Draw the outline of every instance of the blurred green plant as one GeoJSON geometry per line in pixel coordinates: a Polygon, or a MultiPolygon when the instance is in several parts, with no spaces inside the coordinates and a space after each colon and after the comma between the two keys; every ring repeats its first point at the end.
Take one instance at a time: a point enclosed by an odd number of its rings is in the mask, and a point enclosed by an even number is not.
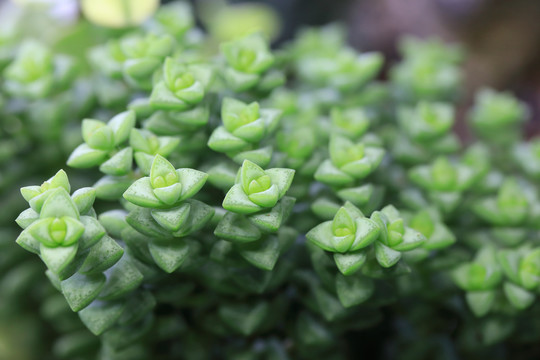
{"type": "MultiPolygon", "coordinates": [[[[206,36],[194,26],[194,17],[187,3],[174,3],[158,8],[153,17],[118,18],[109,26],[142,25],[122,31],[106,31],[84,23],[56,41],[21,41],[13,35],[0,35],[0,200],[5,210],[0,218],[0,358],[13,359],[272,359],[357,358],[368,349],[387,347],[404,359],[495,357],[540,340],[540,328],[534,320],[539,310],[540,252],[538,245],[540,153],[538,141],[524,142],[519,134],[528,109],[511,94],[482,89],[466,116],[478,139],[465,147],[452,131],[456,118],[455,101],[460,97],[462,49],[433,40],[404,39],[400,47],[403,59],[391,67],[389,81],[377,82],[384,58],[379,53],[362,53],[346,45],[344,29],[337,25],[305,30],[279,50],[272,50],[265,34],[233,28],[236,13],[232,10],[206,36]],[[74,42],[82,46],[87,56],[61,51],[74,42]],[[66,163],[70,169],[55,171],[66,163]]],[[[91,6],[118,6],[95,2],[91,6]]]]}

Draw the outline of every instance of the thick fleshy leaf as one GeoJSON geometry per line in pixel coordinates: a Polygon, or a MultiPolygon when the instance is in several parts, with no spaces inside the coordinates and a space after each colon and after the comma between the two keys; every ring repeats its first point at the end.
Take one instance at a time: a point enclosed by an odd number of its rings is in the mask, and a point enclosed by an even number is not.
{"type": "Polygon", "coordinates": [[[112,268],[107,271],[106,275],[107,277],[107,281],[100,294],[100,298],[106,300],[112,300],[117,299],[132,291],[140,285],[143,279],[143,276],[129,256],[126,253],[112,268]]]}
{"type": "Polygon", "coordinates": [[[271,209],[267,211],[265,211],[249,216],[249,220],[256,226],[264,232],[271,232],[269,233],[277,232],[281,225],[283,221],[287,218],[295,203],[295,199],[290,197],[283,197],[281,201],[277,205],[271,209]]]}
{"type": "Polygon", "coordinates": [[[125,305],[121,303],[112,303],[108,302],[94,301],[93,303],[79,312],[78,315],[83,323],[94,335],[98,336],[115,325],[124,310],[125,305]]]}
{"type": "Polygon", "coordinates": [[[117,177],[107,175],[103,177],[94,184],[93,187],[96,191],[96,197],[100,199],[109,200],[117,200],[121,199],[123,194],[133,183],[133,179],[129,176],[117,177]]]}
{"type": "Polygon", "coordinates": [[[377,241],[375,244],[375,252],[376,258],[378,262],[382,267],[389,268],[396,264],[401,258],[401,253],[388,247],[380,242],[377,241]]]}
{"type": "Polygon", "coordinates": [[[50,248],[42,244],[40,248],[40,254],[43,261],[52,272],[58,274],[68,266],[75,257],[77,250],[77,244],[65,247],[60,247],[50,248]]]}
{"type": "Polygon", "coordinates": [[[344,275],[348,276],[353,274],[360,269],[367,259],[367,252],[363,250],[359,250],[361,251],[349,252],[343,254],[339,253],[334,253],[333,257],[336,264],[340,272],[344,275]]]}
{"type": "Polygon", "coordinates": [[[105,285],[105,276],[102,274],[88,276],[76,273],[68,279],[61,282],[61,290],[69,305],[73,312],[77,312],[85,308],[95,300],[105,285]]]}
{"type": "Polygon", "coordinates": [[[176,171],[180,180],[179,180],[182,185],[182,190],[181,195],[179,200],[182,201],[192,197],[199,192],[206,182],[208,178],[208,174],[197,170],[186,168],[176,170],[176,171]]]}
{"type": "Polygon", "coordinates": [[[39,186],[25,186],[27,187],[22,187],[20,190],[21,194],[26,201],[30,202],[33,198],[42,194],[42,188],[39,186]]]}
{"type": "Polygon", "coordinates": [[[266,133],[265,122],[261,119],[257,119],[257,120],[241,126],[230,132],[233,134],[233,135],[248,142],[253,143],[257,143],[262,140],[266,133]]]}
{"type": "Polygon", "coordinates": [[[350,276],[336,275],[336,291],[340,301],[344,307],[352,307],[360,304],[368,300],[373,295],[375,288],[373,280],[369,278],[361,276],[350,276]]]}
{"type": "Polygon", "coordinates": [[[128,140],[131,131],[136,123],[136,115],[134,111],[130,110],[130,111],[123,112],[116,115],[108,122],[107,126],[111,128],[113,132],[114,136],[114,145],[118,146],[122,144],[128,140]]]}
{"type": "Polygon", "coordinates": [[[241,256],[251,264],[259,268],[268,271],[272,271],[278,259],[280,252],[280,245],[277,237],[273,236],[269,236],[258,241],[241,244],[237,244],[236,248],[241,256]]]}
{"type": "Polygon", "coordinates": [[[472,311],[476,317],[481,317],[487,314],[491,309],[493,305],[495,298],[495,291],[490,290],[486,291],[468,292],[467,291],[466,298],[467,303],[472,311]]]}
{"type": "Polygon", "coordinates": [[[215,229],[214,234],[218,237],[229,241],[241,243],[252,242],[261,238],[261,231],[255,226],[243,215],[228,212],[220,221],[215,229]]]}
{"type": "Polygon", "coordinates": [[[166,207],[173,206],[180,201],[181,193],[183,189],[183,184],[179,183],[174,183],[174,184],[167,186],[153,189],[153,192],[156,197],[162,203],[161,207],[166,207]]]}
{"type": "Polygon", "coordinates": [[[270,163],[273,154],[273,150],[272,146],[266,146],[258,149],[242,151],[232,156],[232,160],[238,164],[242,164],[246,160],[250,161],[261,167],[266,167],[270,163]]]}
{"type": "Polygon", "coordinates": [[[306,238],[313,243],[322,249],[327,251],[336,252],[335,248],[334,248],[332,240],[333,236],[332,227],[332,221],[328,221],[318,225],[312,229],[306,234],[306,238]]]}
{"type": "Polygon", "coordinates": [[[242,188],[242,185],[236,184],[230,189],[226,195],[222,205],[226,210],[234,212],[240,214],[252,214],[261,211],[262,207],[252,202],[248,197],[242,188]]]}
{"type": "Polygon", "coordinates": [[[28,251],[39,255],[40,251],[41,243],[33,236],[31,234],[28,230],[23,230],[16,240],[16,243],[24,249],[28,251]]]}
{"type": "Polygon", "coordinates": [[[521,281],[521,285],[528,289],[534,289],[540,285],[540,249],[536,248],[525,256],[520,263],[519,268],[519,276],[521,281]]]}
{"type": "Polygon", "coordinates": [[[165,229],[158,224],[154,219],[151,214],[151,209],[145,208],[136,208],[131,211],[126,218],[127,223],[139,232],[148,236],[158,238],[162,238],[167,239],[173,236],[165,229]]]}
{"type": "Polygon", "coordinates": [[[350,251],[356,251],[364,248],[374,242],[379,236],[381,232],[379,227],[373,220],[366,218],[357,218],[355,221],[356,229],[354,241],[350,247],[350,251]]]}
{"type": "Polygon", "coordinates": [[[90,119],[84,119],[82,122],[81,129],[82,127],[82,132],[83,140],[87,143],[91,142],[91,138],[94,132],[100,128],[104,127],[107,125],[103,122],[98,120],[90,119]]]}
{"type": "Polygon", "coordinates": [[[128,147],[121,150],[114,155],[108,160],[102,163],[99,168],[101,172],[110,175],[116,176],[120,176],[128,174],[132,170],[133,156],[133,151],[131,147],[128,147]]]}
{"type": "Polygon", "coordinates": [[[96,166],[101,164],[107,159],[108,153],[107,151],[94,149],[90,148],[87,144],[81,144],[72,152],[67,161],[67,165],[74,168],[88,168],[96,166]]]}
{"type": "Polygon", "coordinates": [[[91,187],[85,187],[80,189],[79,189],[74,192],[71,197],[73,201],[77,207],[79,214],[86,214],[92,207],[94,203],[96,195],[95,189],[91,187]]]}
{"type": "Polygon", "coordinates": [[[121,234],[123,230],[127,227],[129,227],[126,221],[127,212],[123,210],[111,210],[101,213],[98,217],[100,224],[106,229],[107,233],[114,238],[122,238],[121,234]]]}
{"type": "Polygon", "coordinates": [[[182,237],[187,236],[203,228],[214,217],[215,210],[212,206],[207,205],[200,201],[192,199],[188,199],[186,202],[190,204],[190,211],[188,216],[184,223],[179,230],[173,233],[173,236],[178,237],[182,237]]]}
{"type": "Polygon", "coordinates": [[[227,153],[231,152],[235,152],[243,150],[250,146],[250,144],[244,140],[233,135],[226,130],[225,127],[221,126],[214,130],[210,137],[208,141],[208,147],[213,150],[217,152],[227,153]]]}
{"type": "Polygon", "coordinates": [[[268,315],[270,310],[269,304],[265,302],[261,302],[253,306],[246,304],[223,305],[219,309],[219,316],[229,327],[243,335],[247,336],[253,333],[261,326],[268,315]]]}
{"type": "Polygon", "coordinates": [[[535,294],[521,287],[510,282],[506,282],[502,285],[507,298],[514,307],[520,310],[523,310],[530,306],[535,300],[535,294]]]}
{"type": "Polygon", "coordinates": [[[189,255],[189,245],[182,239],[176,239],[173,241],[163,244],[156,242],[149,243],[149,250],[156,264],[163,270],[168,273],[172,273],[182,265],[189,255]]]}
{"type": "Polygon", "coordinates": [[[157,223],[166,229],[170,231],[178,231],[183,224],[186,220],[189,214],[191,205],[188,203],[184,203],[178,207],[172,208],[173,209],[161,210],[155,209],[151,211],[152,216],[157,223]]]}
{"type": "Polygon", "coordinates": [[[276,205],[276,204],[279,199],[279,190],[276,185],[272,184],[268,189],[260,192],[252,193],[248,195],[249,200],[261,207],[266,208],[270,208],[276,205]]]}
{"type": "Polygon", "coordinates": [[[103,236],[99,242],[92,247],[85,261],[79,271],[80,273],[89,275],[101,273],[111,267],[119,261],[124,252],[123,248],[113,239],[108,236],[103,236]]]}
{"type": "Polygon", "coordinates": [[[519,275],[519,268],[521,257],[519,252],[510,250],[500,250],[497,254],[497,258],[498,262],[501,266],[506,277],[515,283],[520,284],[521,281],[519,275]]]}
{"type": "Polygon", "coordinates": [[[330,160],[325,160],[318,168],[314,176],[316,180],[328,185],[335,186],[345,186],[352,183],[355,179],[353,177],[335,167],[330,160]]]}
{"type": "Polygon", "coordinates": [[[39,220],[39,213],[30,208],[29,208],[25,210],[17,217],[16,222],[21,228],[25,229],[34,222],[34,221],[39,220]]]}
{"type": "Polygon", "coordinates": [[[150,98],[150,103],[154,109],[174,111],[182,111],[187,109],[191,107],[191,104],[177,97],[167,86],[164,82],[158,82],[153,88],[150,98]]]}
{"type": "Polygon", "coordinates": [[[404,233],[402,238],[402,242],[392,247],[393,249],[401,252],[413,250],[413,249],[417,248],[427,241],[424,235],[417,231],[407,227],[404,233]]]}
{"type": "Polygon", "coordinates": [[[64,216],[79,219],[79,213],[77,208],[75,204],[67,192],[64,188],[58,188],[53,190],[47,199],[44,203],[40,213],[40,217],[41,219],[53,217],[62,217],[64,216]]]}
{"type": "Polygon", "coordinates": [[[270,175],[271,182],[277,186],[279,190],[279,198],[283,197],[291,185],[296,171],[291,169],[277,168],[269,169],[264,171],[269,177],[270,175]]]}
{"type": "Polygon", "coordinates": [[[350,188],[342,189],[337,192],[338,197],[345,201],[349,201],[357,206],[362,206],[368,203],[372,195],[374,189],[372,184],[367,184],[359,187],[350,188]]]}
{"type": "Polygon", "coordinates": [[[155,195],[150,181],[150,177],[144,177],[134,182],[124,193],[123,197],[128,201],[136,205],[144,207],[153,208],[161,208],[165,206],[155,195]]]}

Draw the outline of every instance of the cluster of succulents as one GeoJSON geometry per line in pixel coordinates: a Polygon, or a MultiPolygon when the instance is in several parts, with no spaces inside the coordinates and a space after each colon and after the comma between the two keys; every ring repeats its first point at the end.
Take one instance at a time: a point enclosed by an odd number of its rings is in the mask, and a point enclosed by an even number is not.
{"type": "Polygon", "coordinates": [[[537,141],[525,142],[520,132],[529,110],[511,94],[482,89],[465,116],[478,139],[466,145],[453,132],[462,85],[460,48],[433,40],[404,39],[400,48],[403,60],[390,66],[389,81],[378,81],[384,60],[379,53],[362,53],[347,45],[343,30],[336,26],[305,30],[277,51],[260,32],[251,33],[217,46],[195,26],[189,7],[173,3],[162,7],[143,25],[128,32],[84,35],[97,37],[84,58],[62,54],[35,40],[18,45],[0,38],[0,166],[0,199],[5,210],[0,220],[0,346],[8,325],[33,313],[31,325],[43,334],[48,325],[55,331],[33,340],[39,358],[120,360],[125,359],[352,359],[368,351],[382,358],[420,359],[495,356],[504,350],[526,358],[519,350],[540,340],[540,324],[533,319],[539,313],[540,265],[540,201],[536,182],[540,175],[540,147],[537,141]]]}

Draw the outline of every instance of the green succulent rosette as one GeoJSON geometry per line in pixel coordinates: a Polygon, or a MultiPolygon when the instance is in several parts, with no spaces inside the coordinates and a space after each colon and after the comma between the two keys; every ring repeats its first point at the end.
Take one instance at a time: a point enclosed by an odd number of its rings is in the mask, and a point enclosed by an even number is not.
{"type": "Polygon", "coordinates": [[[261,33],[253,33],[244,37],[228,42],[222,43],[220,47],[221,51],[225,58],[227,66],[224,71],[223,76],[230,87],[237,92],[242,92],[250,89],[258,85],[261,80],[262,76],[274,63],[275,59],[269,48],[268,44],[261,33]]]}
{"type": "Polygon", "coordinates": [[[499,93],[490,89],[483,89],[477,93],[474,106],[469,114],[469,120],[474,130],[483,138],[488,139],[488,142],[503,145],[515,142],[519,136],[520,130],[519,126],[528,118],[528,110],[526,106],[509,93],[499,93]]]}
{"type": "Polygon", "coordinates": [[[388,206],[381,210],[374,212],[370,218],[366,218],[361,211],[348,201],[343,207],[339,208],[333,220],[322,223],[309,231],[305,236],[309,241],[326,251],[333,252],[335,261],[341,273],[345,275],[351,275],[360,269],[368,259],[373,258],[384,268],[389,268],[397,264],[401,257],[403,252],[414,250],[422,245],[427,239],[419,232],[406,226],[398,211],[392,206],[388,206]]]}
{"type": "Polygon", "coordinates": [[[245,160],[242,165],[237,177],[236,183],[227,193],[223,202],[223,208],[234,213],[245,215],[253,214],[265,209],[272,208],[282,199],[291,185],[294,175],[294,170],[290,169],[278,168],[264,170],[259,166],[249,160],[245,160]]]}
{"type": "Polygon", "coordinates": [[[499,226],[507,226],[511,227],[525,225],[530,215],[530,198],[515,178],[508,178],[501,186],[496,196],[480,199],[471,207],[475,214],[491,224],[499,226]]]}
{"type": "Polygon", "coordinates": [[[163,80],[159,81],[153,87],[149,102],[152,108],[159,110],[180,111],[184,111],[192,108],[200,104],[204,97],[207,88],[212,80],[213,74],[212,70],[209,65],[197,64],[183,64],[178,60],[171,58],[166,58],[163,67],[163,80]]]}
{"type": "Polygon", "coordinates": [[[120,59],[123,58],[122,67],[122,72],[125,79],[131,84],[139,88],[146,90],[151,90],[153,85],[153,78],[154,72],[160,68],[164,60],[167,56],[171,55],[174,49],[174,40],[169,34],[161,35],[148,34],[146,35],[129,35],[121,39],[116,50],[121,52],[120,59]]]}
{"type": "Polygon", "coordinates": [[[366,133],[370,125],[370,120],[368,112],[364,109],[359,107],[342,108],[338,107],[333,107],[330,111],[330,115],[333,132],[342,136],[350,138],[352,140],[358,139],[366,133]]]}
{"type": "Polygon", "coordinates": [[[54,55],[53,52],[44,45],[36,41],[26,41],[20,47],[14,60],[4,69],[3,73],[5,78],[4,89],[11,95],[34,100],[50,96],[68,87],[72,82],[77,73],[77,69],[74,60],[67,56],[59,55],[54,55]]]}
{"type": "Polygon", "coordinates": [[[150,172],[151,166],[156,155],[160,155],[166,158],[177,148],[180,143],[180,139],[178,137],[168,136],[157,136],[153,133],[147,130],[133,128],[130,133],[129,142],[130,147],[133,149],[135,162],[141,171],[147,176],[150,172]]]}
{"type": "Polygon", "coordinates": [[[182,169],[175,169],[171,163],[159,154],[155,156],[151,166],[150,175],[136,180],[126,191],[122,196],[128,201],[138,206],[146,208],[163,209],[173,208],[182,202],[194,196],[205,184],[208,175],[200,171],[186,168],[182,169]]]}
{"type": "Polygon", "coordinates": [[[458,206],[462,199],[462,193],[471,187],[475,179],[475,174],[473,170],[467,166],[462,164],[453,164],[447,157],[439,157],[430,165],[424,165],[413,167],[408,173],[410,180],[426,192],[429,197],[444,214],[450,213],[458,206]]]}
{"type": "Polygon", "coordinates": [[[130,136],[131,131],[135,125],[136,119],[134,111],[126,111],[115,116],[107,123],[93,119],[84,119],[82,125],[82,135],[85,142],[80,145],[73,151],[68,159],[67,164],[72,167],[77,168],[88,168],[100,165],[100,171],[108,175],[117,176],[126,175],[132,171],[133,157],[133,148],[124,146],[130,136]]]}
{"type": "Polygon", "coordinates": [[[366,177],[376,170],[380,164],[385,154],[385,149],[360,142],[356,143],[347,138],[337,135],[333,135],[330,139],[329,147],[330,159],[323,161],[317,170],[314,176],[316,180],[328,185],[336,187],[343,187],[353,184],[355,180],[360,180],[366,177]]]}
{"type": "Polygon", "coordinates": [[[281,119],[282,111],[275,109],[260,109],[259,104],[255,102],[247,104],[232,98],[224,98],[222,102],[221,113],[223,124],[214,130],[208,141],[208,146],[215,151],[225,153],[237,163],[242,163],[245,159],[255,162],[261,166],[267,165],[271,159],[272,151],[271,147],[258,148],[261,141],[266,137],[273,133],[277,128],[281,119]]]}

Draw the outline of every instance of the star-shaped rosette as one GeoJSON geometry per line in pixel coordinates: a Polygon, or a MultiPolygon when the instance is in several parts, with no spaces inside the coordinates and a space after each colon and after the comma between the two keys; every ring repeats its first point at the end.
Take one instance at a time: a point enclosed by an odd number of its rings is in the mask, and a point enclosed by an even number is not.
{"type": "Polygon", "coordinates": [[[340,272],[345,275],[351,275],[359,270],[373,254],[377,263],[384,268],[389,268],[395,265],[401,258],[402,252],[410,251],[419,247],[426,241],[425,237],[417,231],[405,226],[396,209],[391,205],[373,213],[371,218],[366,218],[361,211],[350,202],[346,202],[344,206],[339,209],[332,220],[321,223],[309,231],[305,236],[311,243],[324,250],[334,253],[334,260],[340,272]]]}
{"type": "Polygon", "coordinates": [[[223,208],[234,213],[247,215],[256,213],[262,210],[274,207],[285,194],[291,185],[295,171],[291,169],[280,168],[276,168],[264,170],[253,162],[245,159],[238,174],[236,183],[228,192],[223,202],[223,208]]]}
{"type": "Polygon", "coordinates": [[[82,125],[82,135],[85,142],[77,147],[71,154],[67,162],[68,165],[75,168],[88,168],[100,165],[100,171],[108,175],[117,176],[125,175],[132,170],[133,160],[133,149],[130,147],[124,147],[124,143],[129,139],[130,133],[135,126],[136,118],[134,111],[127,111],[116,115],[107,123],[93,119],[84,119],[82,125]]]}
{"type": "MultiPolygon", "coordinates": [[[[63,185],[46,190],[43,194],[38,194],[31,199],[36,199],[46,198],[38,213],[31,208],[26,210],[17,218],[17,223],[25,229],[18,238],[17,243],[26,250],[39,254],[44,262],[51,271],[61,277],[68,277],[73,273],[64,273],[79,253],[83,253],[101,240],[105,235],[105,230],[95,217],[92,207],[95,197],[95,190],[91,188],[84,188],[77,191],[71,196],[63,185]]],[[[57,181],[65,177],[56,175],[48,185],[53,187],[57,181]]],[[[28,189],[24,190],[25,197],[29,196],[28,189]]],[[[86,257],[82,255],[81,265],[86,257]]]]}
{"type": "Polygon", "coordinates": [[[330,140],[329,149],[330,155],[330,159],[324,161],[319,167],[314,175],[316,180],[331,186],[342,187],[352,184],[356,180],[363,179],[377,169],[385,154],[385,149],[361,142],[356,143],[345,137],[338,135],[333,135],[330,140]]]}
{"type": "Polygon", "coordinates": [[[380,229],[374,221],[365,217],[361,211],[348,201],[343,207],[339,208],[333,220],[324,222],[318,225],[307,233],[306,238],[313,243],[325,250],[335,253],[341,253],[354,252],[362,249],[368,246],[376,240],[380,233],[380,229]]]}
{"type": "Polygon", "coordinates": [[[417,166],[410,169],[408,174],[411,181],[423,189],[442,212],[446,214],[452,212],[457,206],[462,198],[461,194],[472,186],[475,180],[475,172],[465,164],[453,163],[446,157],[438,157],[432,164],[417,166]]]}
{"type": "Polygon", "coordinates": [[[175,169],[172,164],[160,155],[156,155],[152,163],[150,172],[150,176],[141,178],[133,183],[125,192],[123,196],[126,200],[140,207],[158,209],[168,209],[177,206],[187,199],[193,197],[204,185],[208,177],[207,174],[197,170],[187,168],[175,169]]]}
{"type": "Polygon", "coordinates": [[[248,104],[232,98],[224,98],[222,103],[221,114],[223,125],[215,129],[208,141],[208,146],[215,151],[225,153],[236,162],[239,163],[246,159],[256,162],[259,166],[264,166],[270,161],[272,153],[272,148],[268,146],[261,148],[257,148],[260,142],[266,137],[274,132],[277,128],[281,119],[282,111],[277,109],[260,109],[259,104],[255,102],[248,104]]]}
{"type": "Polygon", "coordinates": [[[200,103],[203,99],[205,94],[205,90],[211,81],[213,72],[209,66],[200,64],[184,64],[173,58],[166,58],[163,68],[163,80],[154,85],[152,93],[150,97],[150,103],[154,109],[177,111],[183,111],[191,108],[200,103]]]}
{"type": "Polygon", "coordinates": [[[479,200],[473,205],[472,209],[474,213],[484,220],[492,224],[500,226],[506,226],[513,227],[523,225],[531,214],[530,201],[533,197],[527,194],[515,178],[508,178],[501,186],[496,196],[484,198],[479,200]]]}
{"type": "Polygon", "coordinates": [[[379,236],[375,244],[375,256],[378,263],[385,268],[389,268],[395,265],[401,258],[403,252],[411,251],[423,245],[426,241],[426,237],[418,231],[406,226],[398,210],[393,205],[388,205],[380,211],[376,211],[371,215],[371,219],[378,224],[381,231],[379,236]]]}
{"type": "Polygon", "coordinates": [[[263,73],[267,71],[274,63],[274,57],[271,52],[268,44],[261,33],[252,33],[242,38],[221,44],[221,50],[226,60],[228,66],[224,69],[224,76],[228,85],[236,91],[245,91],[257,85],[263,73]]]}
{"type": "Polygon", "coordinates": [[[125,59],[122,65],[122,69],[124,77],[130,84],[145,90],[151,90],[154,72],[160,67],[164,58],[172,53],[174,46],[174,39],[169,35],[159,35],[149,34],[145,36],[139,35],[129,35],[121,39],[119,45],[119,49],[125,59]]]}

